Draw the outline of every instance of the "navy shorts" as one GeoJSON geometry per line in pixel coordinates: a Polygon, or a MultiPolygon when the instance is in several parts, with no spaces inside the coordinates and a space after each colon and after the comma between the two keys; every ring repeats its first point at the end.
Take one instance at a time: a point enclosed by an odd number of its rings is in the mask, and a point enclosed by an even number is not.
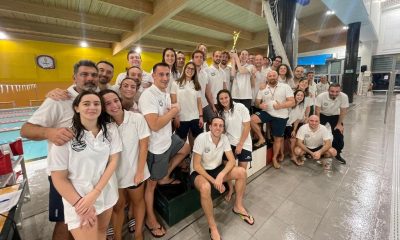
{"type": "Polygon", "coordinates": [[[320,146],[316,148],[314,148],[312,149],[307,147],[310,151],[315,152],[321,149],[322,149],[323,145],[320,146]]]}
{"type": "MultiPolygon", "coordinates": [[[[237,146],[231,145],[232,151],[236,159],[240,162],[248,162],[252,161],[252,152],[248,151],[249,150],[242,149],[241,153],[237,155],[235,152],[237,146]]],[[[224,152],[223,156],[223,160],[228,160],[224,152]]]]}
{"type": "Polygon", "coordinates": [[[189,130],[191,131],[193,138],[196,138],[199,134],[203,132],[203,129],[199,127],[199,119],[193,119],[195,120],[187,121],[181,121],[180,124],[179,128],[177,128],[175,133],[182,139],[185,141],[187,137],[189,130]]]}
{"type": "MultiPolygon", "coordinates": [[[[225,167],[225,166],[226,165],[222,164],[214,169],[210,170],[206,170],[207,173],[215,179],[218,175],[225,167]]],[[[196,177],[200,175],[195,171],[193,171],[190,176],[191,182],[193,186],[195,186],[194,182],[196,177]]]]}
{"type": "Polygon", "coordinates": [[[284,135],[286,125],[288,118],[280,118],[274,117],[269,114],[265,111],[260,111],[254,114],[257,115],[261,121],[262,123],[266,123],[270,122],[272,124],[272,128],[271,130],[272,136],[279,137],[283,137],[284,135]]]}
{"type": "Polygon", "coordinates": [[[62,198],[54,186],[52,181],[51,176],[47,176],[50,184],[49,193],[49,221],[52,222],[64,222],[64,210],[62,198]]]}

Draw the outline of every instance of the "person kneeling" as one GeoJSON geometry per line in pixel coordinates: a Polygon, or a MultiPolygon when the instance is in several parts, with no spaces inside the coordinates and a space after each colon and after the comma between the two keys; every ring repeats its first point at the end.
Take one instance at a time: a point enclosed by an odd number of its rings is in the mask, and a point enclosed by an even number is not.
{"type": "Polygon", "coordinates": [[[296,136],[297,140],[296,145],[294,152],[298,162],[303,162],[302,157],[306,154],[311,155],[311,158],[315,160],[321,160],[325,169],[329,169],[325,159],[321,159],[321,156],[326,157],[335,157],[337,153],[335,149],[332,146],[332,137],[327,128],[320,124],[319,116],[313,115],[309,117],[308,123],[300,127],[298,131],[296,136]]]}
{"type": "Polygon", "coordinates": [[[217,228],[213,213],[213,204],[211,194],[212,186],[222,194],[225,190],[223,183],[232,180],[236,180],[235,188],[236,194],[236,200],[232,212],[240,216],[242,220],[251,225],[255,222],[253,217],[249,215],[243,205],[243,198],[245,191],[247,175],[244,168],[235,166],[235,159],[227,136],[223,133],[225,124],[223,119],[219,117],[214,117],[211,122],[210,131],[200,134],[195,141],[193,151],[193,156],[191,164],[191,180],[195,187],[200,193],[200,198],[201,204],[208,222],[211,239],[217,240],[221,238],[217,228]],[[223,153],[227,156],[228,162],[224,166],[222,161],[223,153]]]}

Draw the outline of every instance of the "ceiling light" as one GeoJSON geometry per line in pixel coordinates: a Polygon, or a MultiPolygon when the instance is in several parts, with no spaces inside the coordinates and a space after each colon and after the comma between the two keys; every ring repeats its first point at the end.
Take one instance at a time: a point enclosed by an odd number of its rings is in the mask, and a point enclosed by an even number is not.
{"type": "Polygon", "coordinates": [[[135,48],[135,52],[140,54],[142,51],[141,46],[140,48],[139,46],[135,48]]]}
{"type": "Polygon", "coordinates": [[[348,30],[350,28],[347,26],[343,26],[343,30],[348,30]]]}
{"type": "Polygon", "coordinates": [[[84,48],[88,47],[88,43],[85,41],[81,41],[80,44],[81,47],[84,48]]]}
{"type": "Polygon", "coordinates": [[[326,13],[326,15],[331,15],[335,14],[335,12],[330,10],[329,9],[326,13]]]}
{"type": "Polygon", "coordinates": [[[8,39],[8,35],[4,32],[0,31],[0,39],[8,39]]]}

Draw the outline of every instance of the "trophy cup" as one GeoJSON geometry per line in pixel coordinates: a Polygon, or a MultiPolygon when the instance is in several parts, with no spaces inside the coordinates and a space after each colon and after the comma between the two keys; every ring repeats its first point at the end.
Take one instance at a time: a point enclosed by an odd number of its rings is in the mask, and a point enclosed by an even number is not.
{"type": "Polygon", "coordinates": [[[234,31],[233,34],[233,45],[231,51],[232,53],[236,53],[237,51],[235,47],[240,34],[240,30],[239,32],[234,31]]]}

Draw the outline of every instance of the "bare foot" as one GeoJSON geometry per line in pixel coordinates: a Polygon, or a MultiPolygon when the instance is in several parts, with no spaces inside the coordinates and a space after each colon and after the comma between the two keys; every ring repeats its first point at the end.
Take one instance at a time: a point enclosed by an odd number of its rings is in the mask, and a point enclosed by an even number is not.
{"type": "Polygon", "coordinates": [[[277,158],[279,162],[282,162],[284,159],[284,154],[279,154],[278,158],[277,158]]]}
{"type": "Polygon", "coordinates": [[[216,227],[214,228],[209,228],[210,238],[213,240],[220,240],[221,238],[221,237],[219,233],[217,228],[216,227]]]}
{"type": "Polygon", "coordinates": [[[230,187],[229,190],[227,194],[226,194],[224,198],[225,200],[225,201],[229,202],[231,200],[233,193],[233,191],[230,187]]]}
{"type": "Polygon", "coordinates": [[[278,161],[273,159],[272,161],[273,163],[273,167],[276,169],[280,169],[280,164],[277,162],[278,161]]]}

